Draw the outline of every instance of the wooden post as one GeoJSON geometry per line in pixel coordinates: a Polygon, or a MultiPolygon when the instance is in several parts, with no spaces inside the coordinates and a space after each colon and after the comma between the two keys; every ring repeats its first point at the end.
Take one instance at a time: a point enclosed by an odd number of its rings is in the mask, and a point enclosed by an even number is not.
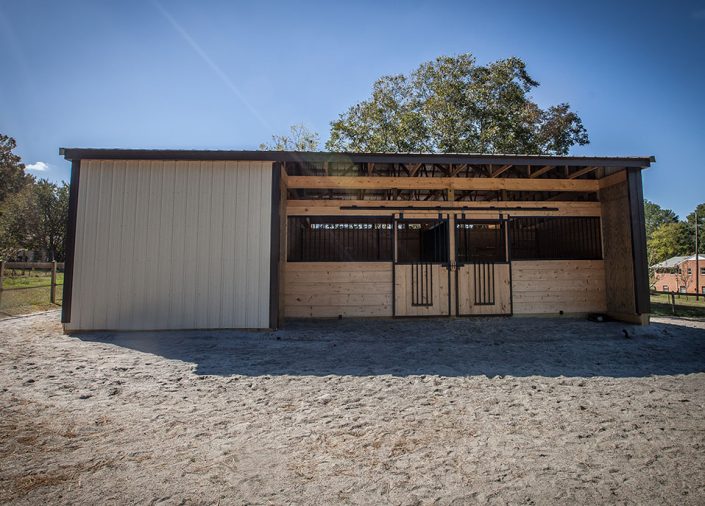
{"type": "Polygon", "coordinates": [[[5,262],[1,260],[0,261],[0,303],[2,299],[3,286],[4,280],[4,272],[5,262]]]}
{"type": "Polygon", "coordinates": [[[54,260],[51,267],[51,280],[50,297],[50,301],[52,304],[56,304],[56,280],[57,266],[57,262],[54,260]]]}
{"type": "Polygon", "coordinates": [[[676,314],[675,297],[675,293],[673,292],[671,292],[671,298],[672,314],[674,315],[676,314]]]}

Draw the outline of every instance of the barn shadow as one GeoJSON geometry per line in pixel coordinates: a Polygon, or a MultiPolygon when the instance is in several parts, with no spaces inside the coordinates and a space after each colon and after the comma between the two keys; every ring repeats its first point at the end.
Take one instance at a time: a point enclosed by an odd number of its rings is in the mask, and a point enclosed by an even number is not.
{"type": "Polygon", "coordinates": [[[705,330],[674,320],[641,327],[612,322],[600,323],[571,319],[515,318],[436,319],[312,320],[289,320],[284,329],[270,332],[216,331],[123,332],[79,334],[75,336],[85,341],[106,343],[195,364],[195,374],[224,376],[303,375],[345,375],[362,376],[375,375],[510,376],[637,377],[705,372],[705,330]]]}

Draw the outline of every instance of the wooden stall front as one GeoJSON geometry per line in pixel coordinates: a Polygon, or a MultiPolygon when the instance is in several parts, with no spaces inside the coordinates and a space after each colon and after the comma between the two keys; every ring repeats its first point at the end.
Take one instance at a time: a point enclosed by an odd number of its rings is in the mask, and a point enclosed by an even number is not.
{"type": "Polygon", "coordinates": [[[644,298],[646,271],[640,257],[645,255],[643,240],[643,217],[632,202],[641,198],[641,169],[650,165],[651,158],[604,158],[489,156],[464,155],[452,158],[430,155],[336,155],[320,158],[301,156],[296,160],[280,162],[283,184],[286,188],[285,221],[282,233],[282,317],[379,317],[515,315],[582,315],[600,313],[631,322],[648,322],[648,300],[644,298]]]}

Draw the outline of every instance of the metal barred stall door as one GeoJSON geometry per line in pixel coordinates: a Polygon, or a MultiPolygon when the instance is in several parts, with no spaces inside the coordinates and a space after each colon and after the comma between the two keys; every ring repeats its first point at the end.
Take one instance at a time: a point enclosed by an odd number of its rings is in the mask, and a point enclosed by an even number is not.
{"type": "Polygon", "coordinates": [[[510,264],[508,260],[506,229],[504,220],[468,220],[457,218],[455,222],[455,262],[453,266],[455,282],[455,313],[459,316],[482,315],[511,315],[511,283],[510,264]]]}
{"type": "Polygon", "coordinates": [[[449,224],[447,219],[398,219],[394,223],[395,250],[394,273],[394,316],[446,316],[451,314],[450,294],[451,280],[449,268],[449,224]]]}

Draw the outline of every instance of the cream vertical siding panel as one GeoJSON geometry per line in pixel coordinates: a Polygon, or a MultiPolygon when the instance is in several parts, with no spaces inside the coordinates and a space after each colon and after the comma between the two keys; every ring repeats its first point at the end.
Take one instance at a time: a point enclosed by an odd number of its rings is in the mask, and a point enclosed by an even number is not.
{"type": "MultiPolygon", "coordinates": [[[[115,163],[124,166],[125,178],[123,190],[122,213],[122,225],[119,272],[120,282],[118,288],[118,306],[116,328],[120,326],[120,322],[129,322],[131,317],[133,298],[131,291],[134,278],[134,259],[135,235],[134,228],[136,216],[137,180],[137,168],[134,162],[121,161],[115,163]]],[[[79,187],[83,185],[82,179],[79,187]]]]}
{"type": "Polygon", "coordinates": [[[173,252],[175,248],[173,239],[174,227],[177,219],[174,215],[175,187],[175,179],[176,169],[175,164],[163,163],[161,202],[160,209],[159,244],[157,272],[157,288],[158,292],[157,323],[169,320],[170,301],[172,297],[171,282],[171,272],[174,265],[173,252]]]}
{"type": "Polygon", "coordinates": [[[197,266],[193,259],[197,259],[198,249],[198,213],[200,190],[200,161],[189,162],[187,174],[187,188],[186,231],[184,241],[185,260],[184,271],[184,309],[181,328],[196,328],[196,292],[197,266]]]}
{"type": "Polygon", "coordinates": [[[212,195],[210,201],[210,245],[207,249],[209,272],[208,300],[213,302],[204,310],[208,316],[208,328],[218,328],[222,327],[220,312],[221,289],[223,277],[228,273],[223,269],[222,256],[222,249],[224,222],[223,217],[224,211],[223,207],[224,197],[224,161],[214,161],[212,169],[212,195]]]}
{"type": "Polygon", "coordinates": [[[235,162],[225,162],[224,171],[224,189],[229,188],[235,189],[231,192],[224,190],[223,209],[223,229],[221,249],[221,263],[222,281],[220,287],[220,327],[231,327],[234,320],[234,292],[231,288],[234,275],[234,245],[237,238],[235,231],[236,185],[237,174],[235,162]]]}
{"type": "Polygon", "coordinates": [[[267,162],[82,160],[79,191],[72,314],[67,330],[115,329],[242,328],[265,328],[269,326],[269,301],[272,164],[267,162]]]}
{"type": "Polygon", "coordinates": [[[210,240],[210,203],[212,192],[212,161],[203,161],[199,171],[199,200],[196,236],[197,240],[196,249],[197,253],[196,272],[196,298],[195,313],[196,319],[194,327],[199,328],[208,328],[208,308],[204,303],[208,295],[209,276],[208,249],[213,246],[210,240]]]}
{"type": "Polygon", "coordinates": [[[189,162],[183,161],[176,161],[174,165],[173,219],[172,224],[173,232],[171,248],[172,252],[172,260],[168,266],[170,282],[170,292],[168,321],[174,322],[175,327],[184,327],[183,318],[185,311],[185,275],[186,265],[185,258],[187,204],[187,190],[189,162]]]}
{"type": "MultiPolygon", "coordinates": [[[[250,192],[248,192],[250,175],[249,170],[241,170],[237,172],[237,206],[235,218],[236,239],[235,258],[247,258],[247,244],[249,205],[249,200],[250,192]]],[[[238,263],[235,268],[235,275],[233,279],[233,285],[238,288],[235,292],[235,301],[234,305],[235,319],[238,321],[246,321],[246,303],[248,296],[246,280],[248,270],[246,263],[238,263]]]]}
{"type": "MultiPolygon", "coordinates": [[[[261,240],[258,243],[260,248],[259,259],[259,271],[258,286],[261,287],[265,285],[269,287],[270,274],[271,230],[272,171],[257,171],[261,178],[259,189],[261,193],[259,211],[259,228],[262,232],[261,240]]],[[[260,300],[258,306],[259,312],[258,321],[267,321],[269,317],[269,302],[261,300],[261,288],[260,290],[260,300]]]]}

